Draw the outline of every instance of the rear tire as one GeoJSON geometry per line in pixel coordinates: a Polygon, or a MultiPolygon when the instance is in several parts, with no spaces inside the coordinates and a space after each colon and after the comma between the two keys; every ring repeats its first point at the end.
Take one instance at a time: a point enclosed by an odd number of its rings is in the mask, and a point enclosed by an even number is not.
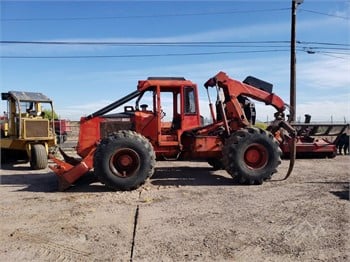
{"type": "Polygon", "coordinates": [[[277,141],[276,141],[271,133],[261,129],[255,128],[249,128],[245,129],[242,129],[232,134],[225,142],[223,150],[223,162],[228,173],[240,184],[262,184],[264,180],[269,179],[273,173],[277,172],[277,168],[281,161],[281,156],[282,152],[277,141]]]}
{"type": "Polygon", "coordinates": [[[31,147],[31,153],[30,164],[31,168],[35,170],[44,169],[47,167],[48,163],[48,156],[44,145],[40,144],[33,144],[31,147]]]}
{"type": "Polygon", "coordinates": [[[143,184],[154,173],[155,161],[155,154],[152,145],[146,138],[135,132],[134,131],[120,131],[108,137],[103,139],[97,148],[94,157],[94,171],[99,180],[112,190],[132,190],[137,188],[143,184]]]}

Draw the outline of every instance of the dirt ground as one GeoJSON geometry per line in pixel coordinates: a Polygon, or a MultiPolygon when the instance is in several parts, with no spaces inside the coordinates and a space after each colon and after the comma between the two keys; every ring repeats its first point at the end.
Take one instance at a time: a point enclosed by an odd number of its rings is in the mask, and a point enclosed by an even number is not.
{"type": "MultiPolygon", "coordinates": [[[[56,192],[56,177],[49,169],[41,171],[31,171],[28,164],[3,165],[1,170],[0,201],[0,261],[349,261],[350,245],[349,156],[338,156],[334,159],[308,159],[298,160],[293,174],[288,181],[267,182],[259,186],[247,186],[235,185],[225,171],[214,171],[205,163],[183,162],[158,162],[155,175],[140,189],[130,192],[110,192],[102,185],[94,180],[93,174],[88,174],[74,187],[65,192],[56,192]]],[[[274,180],[282,178],[288,167],[288,161],[284,159],[274,180]]]]}

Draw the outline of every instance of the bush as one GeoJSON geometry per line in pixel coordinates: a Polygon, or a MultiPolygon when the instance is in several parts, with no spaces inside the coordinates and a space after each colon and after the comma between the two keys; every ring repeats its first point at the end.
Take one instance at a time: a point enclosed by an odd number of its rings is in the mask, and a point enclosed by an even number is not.
{"type": "MultiPolygon", "coordinates": [[[[43,112],[44,119],[45,118],[51,120],[52,120],[52,111],[48,109],[44,109],[43,112]]],[[[53,113],[54,119],[58,119],[59,118],[58,114],[54,111],[53,113]]]]}
{"type": "Polygon", "coordinates": [[[256,122],[254,126],[258,128],[266,130],[266,129],[268,125],[266,123],[260,122],[256,122]]]}

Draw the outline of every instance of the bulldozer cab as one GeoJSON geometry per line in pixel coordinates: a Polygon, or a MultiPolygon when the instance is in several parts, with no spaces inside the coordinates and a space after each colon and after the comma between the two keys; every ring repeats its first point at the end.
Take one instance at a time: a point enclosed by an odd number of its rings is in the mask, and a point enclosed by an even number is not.
{"type": "Polygon", "coordinates": [[[153,77],[139,82],[138,89],[143,90],[136,102],[135,109],[135,123],[136,131],[149,138],[156,147],[179,147],[181,134],[186,130],[200,126],[200,118],[198,100],[197,86],[191,82],[182,78],[159,78],[153,77]]]}

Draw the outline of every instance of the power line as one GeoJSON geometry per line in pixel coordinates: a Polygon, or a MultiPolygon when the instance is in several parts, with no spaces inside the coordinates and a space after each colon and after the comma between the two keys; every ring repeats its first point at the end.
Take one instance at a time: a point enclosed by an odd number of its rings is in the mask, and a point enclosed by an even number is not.
{"type": "Polygon", "coordinates": [[[349,58],[337,56],[338,55],[333,55],[325,53],[318,53],[318,54],[329,57],[340,59],[344,60],[348,60],[349,58]]]}
{"type": "MultiPolygon", "coordinates": [[[[248,47],[278,47],[270,44],[289,44],[291,41],[283,40],[255,41],[163,41],[148,42],[128,41],[38,41],[16,40],[1,40],[0,44],[32,45],[101,45],[124,46],[176,46],[174,47],[183,46],[192,46],[196,47],[201,46],[207,47],[211,46],[218,47],[245,47],[249,45],[248,47]],[[254,44],[260,44],[260,46],[251,46],[254,44]],[[266,46],[269,44],[270,46],[266,46]]],[[[297,41],[297,44],[302,45],[310,45],[337,46],[350,47],[350,44],[338,43],[323,42],[309,41],[297,41]]]]}
{"type": "Polygon", "coordinates": [[[304,48],[302,49],[297,50],[300,51],[304,52],[308,54],[317,54],[330,57],[344,60],[348,60],[350,58],[346,57],[342,57],[338,55],[341,55],[346,56],[350,55],[350,53],[337,52],[323,51],[316,50],[304,48]]]}
{"type": "Polygon", "coordinates": [[[325,51],[314,51],[317,53],[330,54],[345,55],[350,55],[350,53],[343,52],[339,52],[325,51]]]}
{"type": "Polygon", "coordinates": [[[285,50],[277,49],[273,49],[269,50],[261,50],[233,51],[211,52],[186,53],[179,53],[157,54],[138,54],[116,55],[84,55],[64,56],[0,56],[0,58],[7,59],[83,59],[88,58],[86,59],[93,58],[134,58],[157,57],[164,57],[187,56],[198,56],[213,55],[234,54],[257,53],[280,52],[289,52],[289,49],[283,49],[285,50]]]}
{"type": "MultiPolygon", "coordinates": [[[[211,52],[183,53],[153,54],[100,55],[83,55],[61,56],[12,56],[2,55],[1,58],[8,59],[62,59],[98,58],[127,58],[150,57],[191,56],[216,55],[225,54],[254,53],[275,52],[288,51],[290,41],[280,40],[256,41],[170,41],[165,42],[156,41],[154,42],[110,41],[40,41],[4,40],[0,42],[0,45],[37,45],[41,46],[50,45],[100,45],[111,46],[134,47],[169,47],[174,48],[185,47],[222,48],[259,48],[254,50],[222,51],[211,52]]],[[[348,53],[342,53],[338,51],[350,51],[350,44],[310,41],[297,41],[298,46],[298,51],[303,51],[309,54],[324,52],[332,54],[347,55],[348,53]]]]}
{"type": "Polygon", "coordinates": [[[313,46],[309,47],[304,47],[307,48],[314,50],[333,50],[346,51],[350,51],[350,48],[346,48],[334,47],[322,47],[316,46],[313,46]]]}
{"type": "Polygon", "coordinates": [[[1,40],[0,44],[22,44],[27,45],[25,44],[36,45],[115,45],[128,46],[143,45],[148,46],[148,45],[152,46],[153,45],[158,46],[167,45],[171,46],[192,45],[200,45],[205,44],[209,45],[214,44],[268,44],[289,43],[289,41],[258,41],[157,41],[153,42],[151,41],[147,42],[129,41],[38,41],[16,40],[1,40]]]}
{"type": "Polygon", "coordinates": [[[338,43],[321,42],[309,41],[297,41],[298,44],[309,44],[322,45],[337,46],[350,46],[350,44],[338,43]]]}
{"type": "Polygon", "coordinates": [[[271,12],[275,12],[288,10],[291,8],[277,8],[275,9],[263,9],[241,10],[220,11],[210,12],[184,13],[175,13],[163,14],[141,15],[119,16],[107,16],[85,17],[73,17],[51,18],[41,18],[37,17],[29,18],[1,18],[0,21],[8,22],[23,21],[57,21],[80,20],[100,20],[123,19],[136,19],[151,18],[174,17],[195,16],[218,15],[222,15],[238,13],[256,13],[271,12]]]}
{"type": "MultiPolygon", "coordinates": [[[[11,56],[1,55],[0,58],[5,59],[93,59],[116,58],[136,58],[159,57],[166,57],[189,56],[206,56],[213,55],[236,54],[245,54],[260,53],[283,52],[289,52],[289,49],[269,49],[267,50],[256,50],[234,51],[207,52],[187,53],[178,53],[156,54],[136,54],[114,55],[83,55],[61,56],[11,56]]],[[[325,51],[319,50],[314,50],[311,48],[297,48],[297,51],[301,51],[310,54],[321,54],[330,56],[338,58],[342,58],[334,55],[350,55],[350,53],[342,52],[325,51]]]]}
{"type": "MultiPolygon", "coordinates": [[[[80,17],[48,17],[44,18],[38,17],[10,18],[0,18],[0,21],[5,22],[19,22],[42,21],[68,21],[91,20],[104,20],[127,19],[133,19],[156,18],[182,17],[191,16],[196,16],[219,15],[225,15],[241,13],[253,13],[276,12],[290,10],[290,8],[276,8],[274,9],[261,9],[241,10],[219,11],[208,12],[186,13],[176,13],[162,14],[140,15],[116,16],[102,16],[80,17]]],[[[310,13],[349,20],[350,18],[346,16],[336,15],[325,13],[318,11],[307,9],[299,8],[298,10],[310,13]]]]}
{"type": "Polygon", "coordinates": [[[317,11],[311,10],[300,8],[298,9],[305,12],[307,12],[317,14],[326,16],[339,18],[347,20],[349,20],[349,17],[345,16],[335,15],[325,13],[317,11]]]}

